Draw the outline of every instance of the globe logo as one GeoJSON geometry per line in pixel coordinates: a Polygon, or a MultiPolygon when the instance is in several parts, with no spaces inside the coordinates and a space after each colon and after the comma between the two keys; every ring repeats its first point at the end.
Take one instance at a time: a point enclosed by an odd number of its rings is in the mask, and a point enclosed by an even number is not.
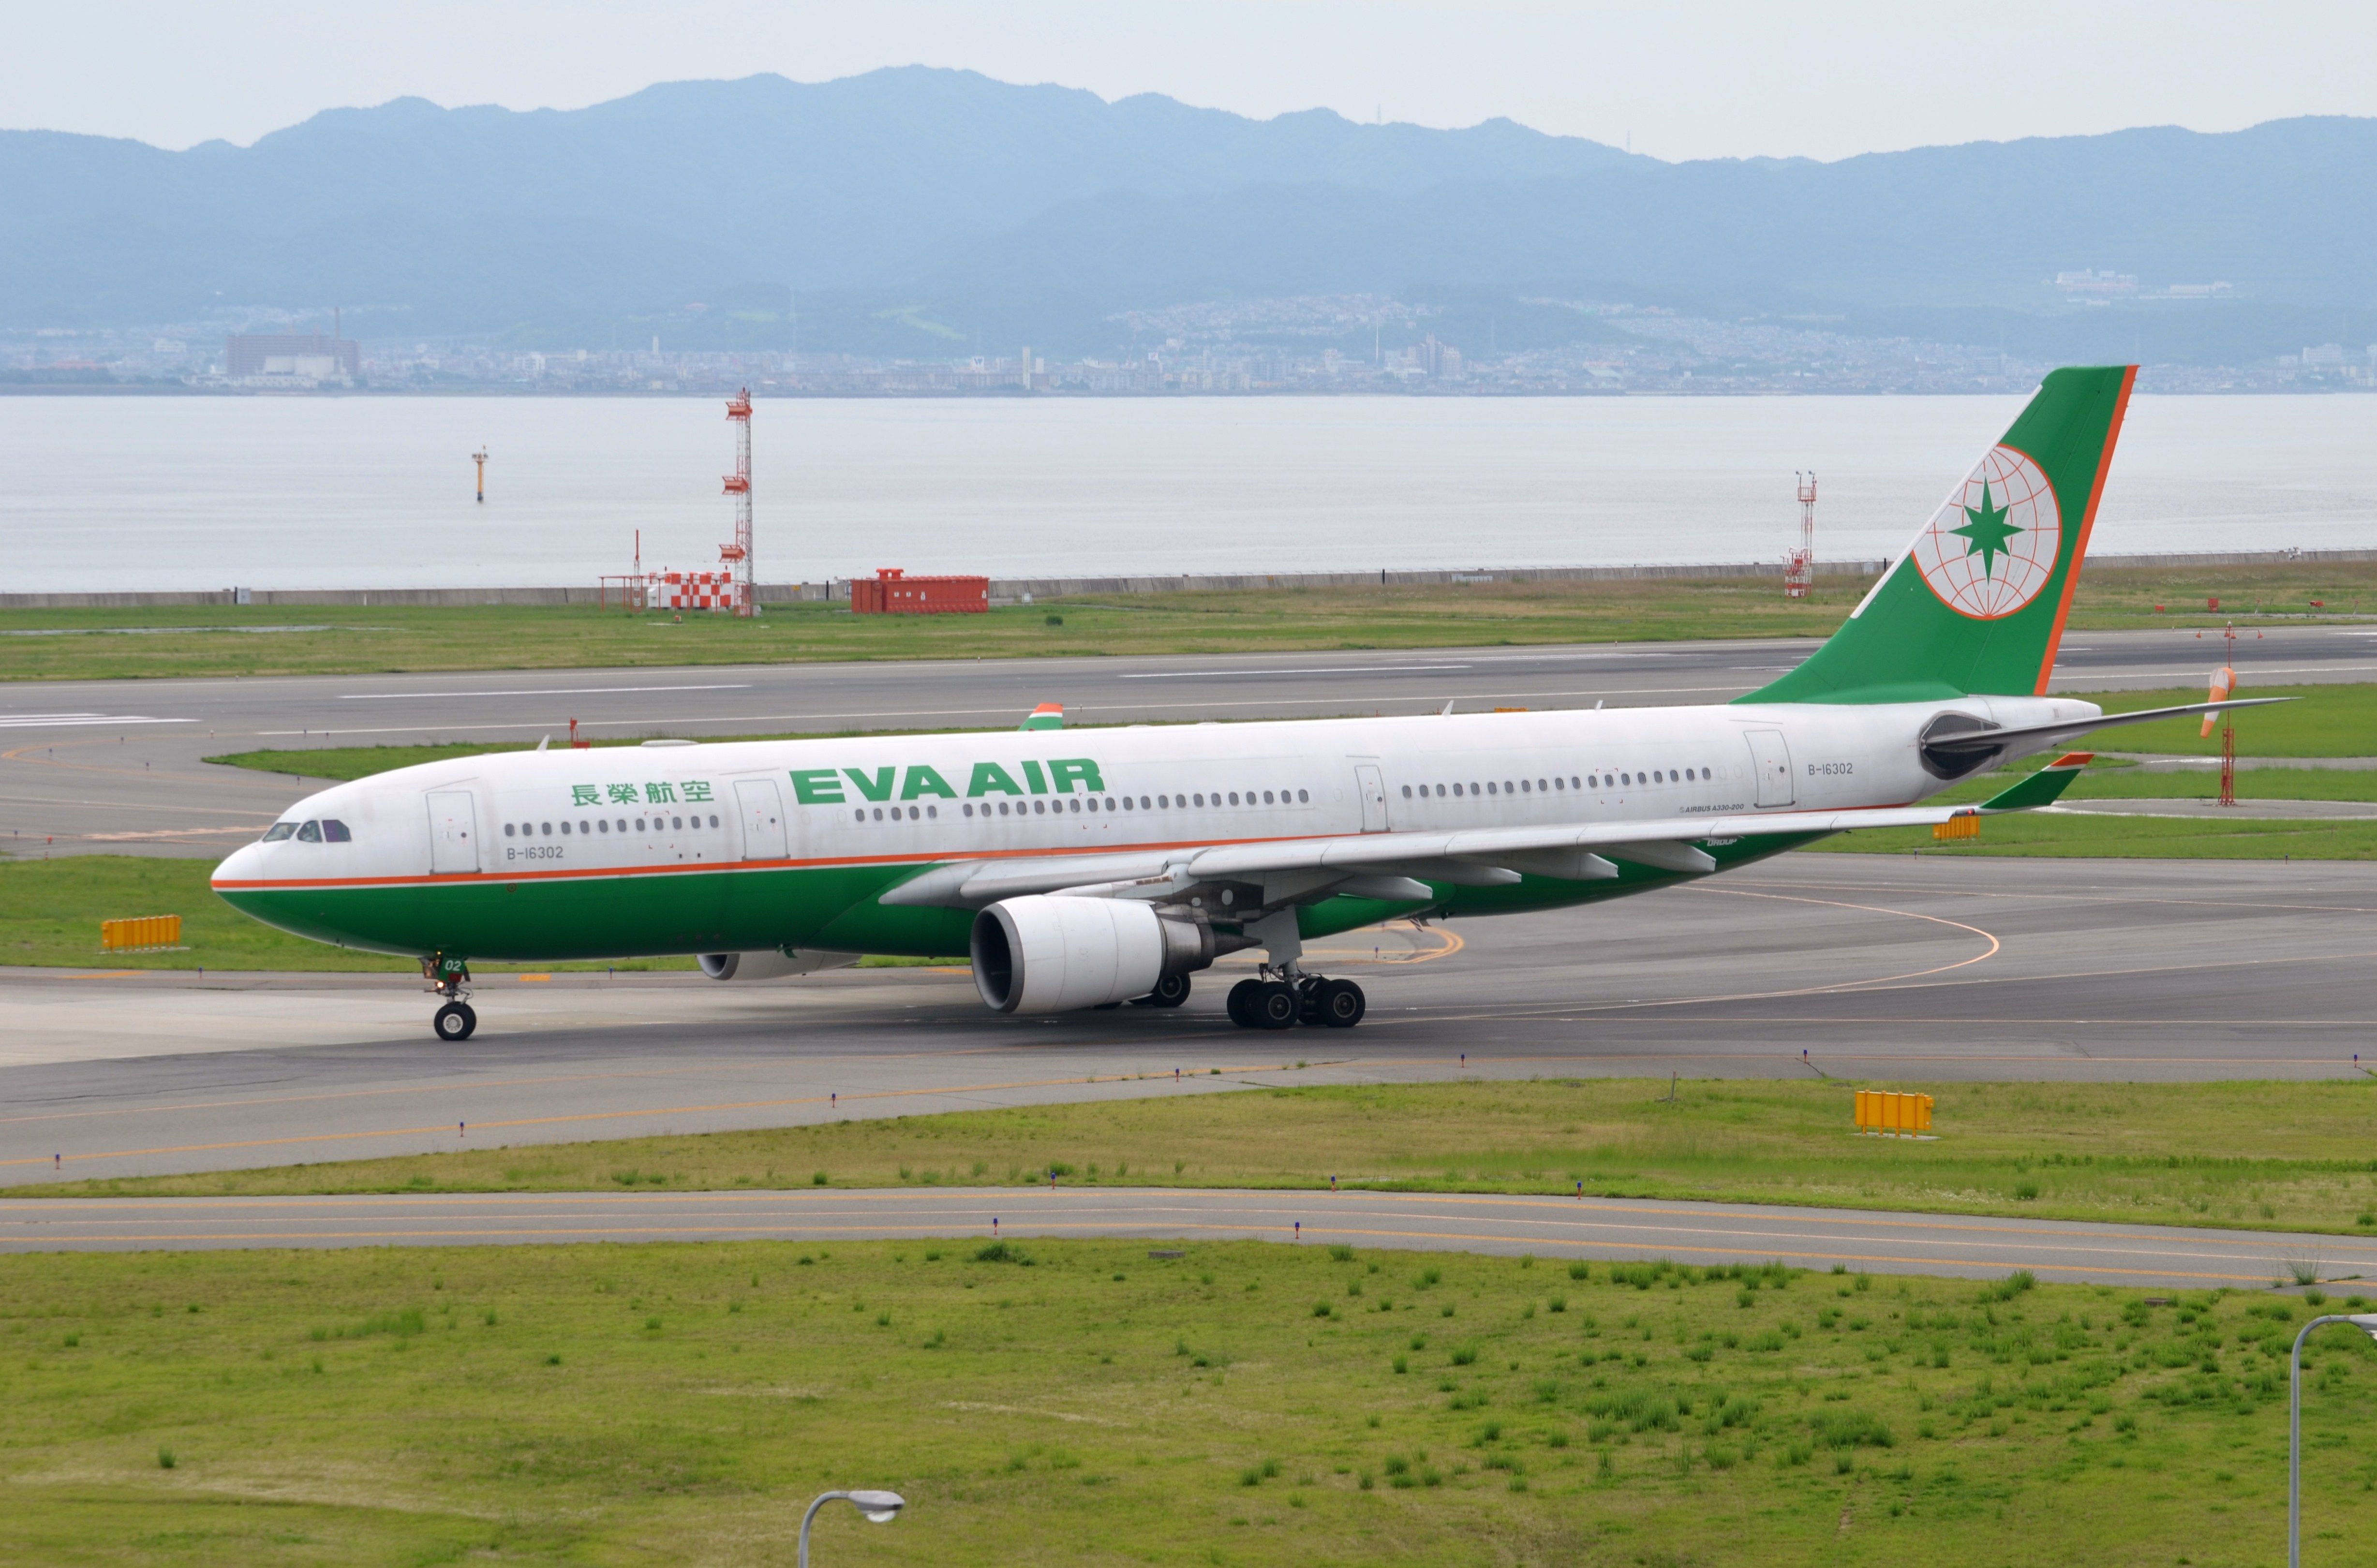
{"type": "Polygon", "coordinates": [[[2003,445],[1993,447],[1944,503],[1917,537],[1911,554],[1927,585],[1947,607],[1970,619],[1998,619],[2022,610],[2042,591],[2053,575],[2060,544],[2060,514],[2053,488],[2036,462],[2019,450],[2003,445]]]}

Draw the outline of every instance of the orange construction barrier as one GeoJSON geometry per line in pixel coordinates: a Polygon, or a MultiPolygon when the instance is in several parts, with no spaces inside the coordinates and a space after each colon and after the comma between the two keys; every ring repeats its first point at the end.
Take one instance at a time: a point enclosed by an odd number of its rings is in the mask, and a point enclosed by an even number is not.
{"type": "Polygon", "coordinates": [[[1855,1090],[1854,1116],[1856,1131],[1861,1134],[1917,1136],[1929,1134],[1932,1124],[1933,1096],[1893,1091],[1855,1090]]]}
{"type": "Polygon", "coordinates": [[[176,947],[180,944],[182,920],[177,914],[102,921],[102,951],[121,952],[176,947]]]}

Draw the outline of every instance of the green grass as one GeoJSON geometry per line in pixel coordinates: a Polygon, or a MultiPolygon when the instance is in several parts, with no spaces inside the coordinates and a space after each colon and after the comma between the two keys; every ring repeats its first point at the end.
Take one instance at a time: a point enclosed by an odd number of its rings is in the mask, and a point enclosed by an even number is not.
{"type": "MultiPolygon", "coordinates": [[[[2285,1528],[2285,1341],[2308,1309],[2288,1298],[2191,1293],[2166,1308],[2115,1289],[1602,1264],[1229,1243],[1154,1261],[1145,1242],[1025,1241],[985,1262],[975,1236],[945,1241],[17,1256],[0,1259],[0,1332],[11,1396],[0,1406],[0,1560],[48,1563],[406,1564],[466,1561],[789,1562],[801,1506],[827,1487],[893,1486],[910,1508],[883,1529],[842,1510],[819,1517],[817,1559],[836,1563],[2057,1564],[2162,1565],[2274,1561],[2285,1528]]],[[[2357,1437],[2377,1415],[2377,1353],[2358,1335],[2318,1340],[2304,1400],[2306,1557],[2339,1562],[2377,1526],[2377,1467],[2357,1437]]]]}
{"type": "MultiPolygon", "coordinates": [[[[2240,757],[2355,757],[2377,755],[2377,683],[2301,685],[2240,686],[2238,696],[2295,698],[2269,707],[2240,710],[2234,718],[2240,757]]],[[[2222,743],[2217,727],[2210,737],[2200,736],[2201,718],[2184,718],[2104,731],[2076,744],[2125,753],[2217,757],[2222,743]]],[[[2083,694],[2110,713],[2206,701],[2206,689],[2201,686],[2154,691],[2083,694]]],[[[2252,672],[2249,665],[2242,677],[2250,683],[2252,672]]]]}
{"type": "MultiPolygon", "coordinates": [[[[1095,596],[996,610],[984,616],[856,617],[838,604],[778,605],[748,622],[710,614],[632,615],[584,607],[467,607],[431,609],[286,606],[0,611],[0,631],[55,635],[0,636],[0,681],[649,666],[888,659],[996,658],[1459,646],[1830,635],[1865,590],[1862,580],[1824,577],[1808,600],[1786,600],[1774,579],[1656,580],[1095,596]],[[323,627],[257,634],[244,627],[323,627]],[[137,628],[195,628],[121,636],[137,628]]],[[[2096,569],[2084,575],[2070,624],[2082,631],[2145,625],[2217,625],[2231,618],[2377,615],[2377,564],[2190,570],[2096,569]],[[2223,596],[2222,614],[2202,610],[2206,593],[2223,596]]]]}
{"type": "Polygon", "coordinates": [[[1072,1182],[1307,1189],[1329,1185],[1415,1190],[1588,1194],[2345,1232],[2377,1233],[2377,1078],[2304,1083],[1853,1085],[1847,1082],[1709,1081],[1683,1087],[1671,1103],[1666,1081],[1575,1079],[1292,1089],[1026,1108],[715,1134],[486,1149],[340,1163],[18,1188],[25,1195],[225,1195],[436,1190],[572,1191],[606,1187],[622,1169],[673,1190],[803,1185],[821,1171],[834,1186],[1034,1184],[1055,1167],[1072,1182]],[[1858,1137],[1850,1131],[1853,1087],[1925,1087],[1938,1098],[1936,1142],[1858,1137]]]}

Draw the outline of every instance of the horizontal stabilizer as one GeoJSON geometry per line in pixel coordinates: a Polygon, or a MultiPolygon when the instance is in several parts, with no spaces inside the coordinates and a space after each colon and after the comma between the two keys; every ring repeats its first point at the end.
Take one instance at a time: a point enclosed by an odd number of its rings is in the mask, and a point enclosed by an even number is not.
{"type": "Polygon", "coordinates": [[[2033,747],[2062,738],[2076,736],[2103,729],[2197,715],[2219,713],[2240,708],[2294,700],[2287,697],[2232,699],[2135,711],[2017,728],[1986,729],[1928,736],[1923,742],[1926,752],[1978,756],[2006,749],[2033,747]]]}
{"type": "Polygon", "coordinates": [[[2093,759],[2093,753],[2068,754],[1981,803],[1980,812],[1992,813],[2033,809],[2053,803],[2093,759]]]}

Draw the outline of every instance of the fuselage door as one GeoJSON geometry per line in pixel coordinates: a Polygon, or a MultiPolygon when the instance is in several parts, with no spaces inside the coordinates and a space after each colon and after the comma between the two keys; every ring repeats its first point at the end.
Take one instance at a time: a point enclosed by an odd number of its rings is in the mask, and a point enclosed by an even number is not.
{"type": "Polygon", "coordinates": [[[1366,833],[1383,832],[1388,829],[1387,797],[1380,768],[1374,764],[1358,764],[1356,769],[1362,813],[1362,831],[1366,833]]]}
{"type": "Polygon", "coordinates": [[[431,843],[432,874],[476,873],[480,869],[473,794],[468,790],[433,790],[426,793],[431,843]]]}
{"type": "Polygon", "coordinates": [[[1775,730],[1746,731],[1746,739],[1752,757],[1756,784],[1755,801],[1758,807],[1791,806],[1795,794],[1791,760],[1783,732],[1775,730]]]}
{"type": "Polygon", "coordinates": [[[745,779],[736,781],[735,789],[742,836],[744,860],[782,860],[788,857],[787,836],[780,790],[771,779],[745,779]]]}

